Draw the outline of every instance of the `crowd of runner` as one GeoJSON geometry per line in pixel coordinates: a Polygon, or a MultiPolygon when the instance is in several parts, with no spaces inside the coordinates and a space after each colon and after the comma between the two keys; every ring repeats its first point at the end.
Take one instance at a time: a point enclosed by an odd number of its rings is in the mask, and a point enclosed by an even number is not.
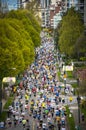
{"type": "Polygon", "coordinates": [[[34,122],[34,130],[55,130],[53,129],[60,130],[66,130],[66,126],[65,128],[66,122],[66,117],[65,102],[64,98],[61,97],[61,91],[62,89],[59,83],[57,75],[57,60],[56,55],[54,51],[54,47],[53,40],[51,39],[46,38],[42,40],[42,45],[38,48],[36,50],[36,57],[34,63],[30,66],[29,70],[26,70],[23,76],[23,78],[20,84],[15,88],[13,92],[16,93],[16,96],[12,104],[12,106],[9,106],[8,117],[5,123],[6,128],[11,127],[16,127],[19,125],[26,130],[32,130],[32,123],[30,122],[34,122]]]}

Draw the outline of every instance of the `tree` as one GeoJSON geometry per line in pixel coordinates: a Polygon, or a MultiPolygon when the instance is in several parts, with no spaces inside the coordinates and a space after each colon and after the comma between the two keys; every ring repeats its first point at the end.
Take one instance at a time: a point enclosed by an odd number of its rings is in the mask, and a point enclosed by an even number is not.
{"type": "MultiPolygon", "coordinates": [[[[12,39],[10,39],[14,41],[14,40],[18,39],[16,40],[20,39],[19,40],[18,42],[17,40],[19,47],[20,50],[21,48],[23,55],[26,49],[27,55],[27,59],[24,54],[23,57],[24,57],[26,66],[31,64],[33,62],[34,58],[34,45],[31,38],[29,34],[25,29],[22,23],[19,21],[15,19],[11,19],[10,18],[9,23],[15,30],[13,30],[18,32],[15,32],[15,34],[18,33],[20,34],[16,36],[19,36],[15,39],[16,38],[12,36],[12,39]]],[[[11,33],[10,36],[11,38],[11,33]]]]}
{"type": "Polygon", "coordinates": [[[77,38],[80,36],[84,29],[83,25],[80,19],[80,15],[73,9],[75,8],[73,8],[69,9],[69,10],[65,16],[63,17],[62,24],[59,31],[59,43],[58,41],[61,52],[63,52],[69,56],[70,57],[75,55],[74,53],[74,49],[77,38]]]}
{"type": "Polygon", "coordinates": [[[22,71],[29,65],[31,64],[34,59],[34,47],[33,43],[30,39],[31,39],[26,30],[26,33],[25,30],[21,22],[17,20],[13,19],[4,19],[0,20],[0,29],[1,27],[0,35],[1,35],[0,39],[0,43],[1,51],[0,50],[1,55],[0,66],[1,70],[0,70],[2,77],[6,75],[10,75],[10,71],[12,76],[12,70],[9,71],[10,68],[16,68],[16,72],[15,70],[14,73],[17,74],[22,71]],[[26,51],[27,55],[25,53],[26,51]],[[29,41],[28,39],[29,38],[29,41]]]}
{"type": "MultiPolygon", "coordinates": [[[[40,7],[41,9],[40,4],[40,0],[32,0],[32,1],[27,3],[26,7],[27,11],[28,9],[30,13],[31,11],[31,15],[32,13],[35,17],[35,18],[39,23],[40,24],[41,24],[40,11],[40,7]]],[[[30,18],[32,18],[31,16],[30,18]]]]}
{"type": "Polygon", "coordinates": [[[79,92],[81,95],[86,96],[86,80],[83,80],[80,84],[79,88],[79,92]]]}
{"type": "MultiPolygon", "coordinates": [[[[34,28],[35,26],[33,26],[33,24],[32,24],[33,22],[30,21],[32,19],[28,18],[28,14],[27,14],[27,11],[24,10],[22,11],[23,10],[11,11],[8,13],[7,18],[14,18],[19,20],[21,20],[22,23],[23,24],[23,26],[25,29],[29,34],[34,44],[34,47],[36,47],[40,45],[40,31],[36,30],[37,28],[39,28],[39,24],[36,24],[37,26],[36,26],[36,29],[34,28]]],[[[33,16],[32,17],[33,17],[33,16]]],[[[33,19],[32,20],[33,20],[33,19]]]]}
{"type": "Polygon", "coordinates": [[[31,0],[31,2],[28,2],[26,6],[26,7],[32,14],[36,15],[38,10],[40,6],[40,0],[31,0]]]}
{"type": "MultiPolygon", "coordinates": [[[[6,76],[15,76],[21,72],[29,66],[27,65],[31,65],[35,57],[35,53],[34,51],[35,47],[39,46],[40,44],[40,27],[38,23],[37,25],[37,21],[35,26],[33,26],[34,22],[31,21],[29,15],[28,16],[27,11],[17,10],[19,11],[11,11],[0,19],[0,72],[1,74],[0,79],[1,79],[6,76]],[[15,70],[11,69],[13,68],[17,68],[15,70]]],[[[33,17],[32,21],[34,19],[33,17]]]]}
{"type": "Polygon", "coordinates": [[[35,16],[34,18],[31,12],[27,11],[27,16],[31,22],[33,27],[34,27],[37,32],[40,33],[41,29],[40,27],[40,23],[38,21],[40,20],[36,20],[35,16]]]}
{"type": "Polygon", "coordinates": [[[84,60],[84,57],[86,61],[85,55],[86,57],[86,36],[82,33],[78,39],[77,40],[75,44],[75,46],[74,50],[76,54],[76,57],[77,55],[78,59],[82,59],[82,56],[84,60]]]}
{"type": "Polygon", "coordinates": [[[18,48],[18,47],[15,42],[11,42],[10,40],[5,37],[1,37],[3,38],[0,38],[0,70],[1,76],[0,75],[1,80],[3,77],[10,76],[15,76],[20,72],[24,70],[25,63],[24,62],[23,56],[21,52],[18,48]],[[6,44],[3,46],[1,46],[1,44],[6,44]],[[14,71],[13,68],[16,68],[14,71]]]}

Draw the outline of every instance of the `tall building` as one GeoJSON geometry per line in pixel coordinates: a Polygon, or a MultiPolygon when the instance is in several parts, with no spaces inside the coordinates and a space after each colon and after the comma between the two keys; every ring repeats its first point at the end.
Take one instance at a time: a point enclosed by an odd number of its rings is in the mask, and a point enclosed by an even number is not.
{"type": "Polygon", "coordinates": [[[42,20],[42,27],[44,27],[49,28],[47,27],[54,28],[55,29],[58,25],[58,24],[61,20],[62,19],[61,12],[62,8],[61,7],[62,0],[41,0],[41,6],[42,20]]]}
{"type": "Polygon", "coordinates": [[[20,0],[0,0],[0,11],[4,13],[5,13],[11,10],[15,10],[19,8],[20,4],[20,0]]]}
{"type": "Polygon", "coordinates": [[[64,4],[64,12],[66,12],[69,8],[74,7],[75,7],[75,9],[79,11],[81,13],[82,19],[84,23],[85,27],[86,25],[86,0],[62,0],[62,1],[64,4]]]}
{"type": "Polygon", "coordinates": [[[41,6],[42,8],[46,8],[51,4],[51,0],[39,0],[41,1],[40,4],[41,2],[41,6]]]}
{"type": "Polygon", "coordinates": [[[50,16],[50,11],[49,7],[51,3],[51,0],[41,0],[41,6],[42,20],[42,27],[49,27],[50,25],[49,14],[50,16]]]}
{"type": "Polygon", "coordinates": [[[55,4],[51,4],[50,9],[50,27],[54,29],[56,29],[59,23],[62,19],[62,13],[61,2],[58,3],[57,1],[55,4]]]}
{"type": "Polygon", "coordinates": [[[86,0],[84,0],[84,24],[86,28],[86,0]]]}
{"type": "Polygon", "coordinates": [[[83,21],[85,26],[86,26],[86,0],[79,0],[78,3],[78,9],[81,14],[82,18],[83,21]]]}
{"type": "Polygon", "coordinates": [[[4,13],[8,12],[9,9],[8,8],[7,0],[0,0],[0,11],[4,13]]]}
{"type": "Polygon", "coordinates": [[[28,0],[0,0],[0,11],[4,13],[11,10],[16,10],[20,8],[24,8],[26,3],[28,0]]]}
{"type": "Polygon", "coordinates": [[[66,12],[69,8],[74,7],[75,7],[77,11],[78,9],[78,5],[77,7],[78,3],[78,0],[62,0],[62,1],[64,4],[64,9],[66,12]]]}

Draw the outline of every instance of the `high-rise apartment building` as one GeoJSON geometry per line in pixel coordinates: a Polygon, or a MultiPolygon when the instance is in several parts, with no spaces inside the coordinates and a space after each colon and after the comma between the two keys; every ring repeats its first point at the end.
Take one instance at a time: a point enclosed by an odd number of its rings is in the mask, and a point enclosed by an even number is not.
{"type": "Polygon", "coordinates": [[[51,0],[40,0],[41,2],[41,6],[42,8],[46,8],[51,4],[51,0]]]}
{"type": "Polygon", "coordinates": [[[84,22],[85,27],[86,25],[86,0],[79,0],[78,3],[79,12],[81,13],[82,18],[84,22]]]}
{"type": "Polygon", "coordinates": [[[84,2],[84,24],[86,28],[86,0],[84,2]]]}
{"type": "Polygon", "coordinates": [[[82,19],[84,22],[85,27],[86,25],[86,0],[62,0],[62,1],[64,4],[64,9],[66,12],[69,8],[74,7],[75,7],[75,9],[79,11],[81,13],[82,19]]]}
{"type": "Polygon", "coordinates": [[[0,11],[4,13],[8,12],[9,9],[8,8],[7,0],[0,0],[0,11]]]}
{"type": "Polygon", "coordinates": [[[62,1],[64,4],[64,9],[66,12],[69,8],[74,7],[75,7],[77,11],[78,9],[78,5],[77,7],[78,3],[78,0],[62,0],[62,1]]]}
{"type": "Polygon", "coordinates": [[[41,0],[41,6],[42,20],[42,27],[49,27],[50,25],[49,14],[50,16],[50,11],[49,7],[51,3],[51,0],[41,0]]]}
{"type": "Polygon", "coordinates": [[[16,10],[20,8],[23,8],[25,5],[27,1],[25,0],[0,0],[0,11],[4,13],[11,10],[16,10]]]}

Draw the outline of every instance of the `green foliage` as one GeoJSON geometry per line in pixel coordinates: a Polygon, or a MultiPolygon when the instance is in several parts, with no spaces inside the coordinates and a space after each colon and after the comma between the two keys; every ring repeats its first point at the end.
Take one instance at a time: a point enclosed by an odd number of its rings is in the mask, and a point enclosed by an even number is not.
{"type": "Polygon", "coordinates": [[[69,9],[68,13],[63,18],[59,32],[59,42],[60,50],[69,56],[73,56],[74,54],[74,50],[75,44],[77,40],[77,38],[81,35],[81,31],[82,33],[84,28],[82,22],[80,21],[80,17],[78,13],[72,8],[70,9],[69,9]]]}
{"type": "Polygon", "coordinates": [[[70,128],[70,130],[76,130],[75,127],[74,117],[73,116],[70,112],[69,108],[70,107],[66,106],[67,118],[68,123],[70,128]],[[69,115],[71,114],[71,118],[69,115]]]}
{"type": "MultiPolygon", "coordinates": [[[[82,80],[82,81],[79,86],[79,93],[82,95],[86,96],[86,79],[82,80]]],[[[81,73],[82,74],[85,76],[85,74],[81,73]]],[[[86,71],[85,69],[84,71],[86,71]]]]}
{"type": "Polygon", "coordinates": [[[25,22],[24,21],[25,29],[28,33],[29,33],[31,38],[33,42],[35,47],[39,46],[40,44],[40,40],[39,33],[32,27],[34,26],[29,26],[29,24],[25,22]]]}
{"type": "Polygon", "coordinates": [[[73,88],[77,88],[77,83],[75,83],[73,84],[72,85],[73,88]]]}
{"type": "Polygon", "coordinates": [[[4,110],[0,116],[0,121],[6,121],[7,116],[7,112],[5,111],[4,110]]]}
{"type": "MultiPolygon", "coordinates": [[[[2,77],[7,76],[14,76],[22,70],[24,69],[24,60],[21,52],[13,42],[10,42],[8,39],[9,43],[8,46],[4,46],[7,48],[0,47],[0,60],[1,58],[0,63],[0,69],[1,75],[2,77]],[[16,68],[16,70],[12,70],[12,68],[16,68]],[[12,46],[10,46],[11,43],[12,46]]],[[[5,42],[8,42],[4,40],[5,41],[1,44],[5,44],[5,42]]]]}
{"type": "Polygon", "coordinates": [[[41,29],[39,24],[35,18],[36,17],[32,17],[34,16],[29,12],[28,11],[27,16],[29,19],[30,20],[31,20],[32,25],[36,30],[36,31],[40,33],[41,29]]]}
{"type": "Polygon", "coordinates": [[[6,121],[6,118],[7,118],[7,111],[6,110],[8,110],[9,106],[12,105],[12,104],[14,97],[9,97],[5,105],[4,108],[3,108],[4,110],[2,112],[0,116],[0,121],[6,121]],[[5,110],[6,109],[6,110],[5,110]],[[5,111],[4,110],[5,110],[5,111]]]}
{"type": "Polygon", "coordinates": [[[69,78],[73,78],[73,72],[71,71],[66,71],[68,79],[69,78]]]}
{"type": "MultiPolygon", "coordinates": [[[[32,1],[28,2],[26,6],[27,10],[28,10],[32,13],[29,14],[33,14],[39,23],[41,23],[41,18],[39,17],[40,11],[40,4],[39,0],[30,0],[32,1]]],[[[30,21],[34,21],[35,24],[35,21],[33,20],[30,21]]],[[[31,15],[30,18],[32,19],[31,15]]]]}
{"type": "Polygon", "coordinates": [[[11,104],[12,106],[12,104],[14,97],[9,97],[4,107],[4,109],[8,109],[11,104]]]}
{"type": "Polygon", "coordinates": [[[0,19],[0,59],[0,72],[1,74],[0,79],[1,79],[6,76],[15,76],[19,73],[23,71],[29,65],[33,62],[35,56],[34,47],[36,47],[40,45],[40,27],[36,20],[35,20],[34,16],[27,12],[27,11],[18,10],[16,11],[11,11],[5,16],[0,19]],[[12,68],[17,68],[14,70],[12,70],[12,68]],[[31,21],[32,18],[33,21],[31,21]],[[30,18],[31,15],[31,19],[30,18]]]}
{"type": "Polygon", "coordinates": [[[18,43],[20,38],[20,42],[21,40],[20,34],[16,31],[9,25],[9,21],[8,21],[5,19],[4,19],[0,21],[0,28],[2,28],[1,32],[0,33],[1,37],[0,38],[0,58],[1,56],[0,65],[0,71],[2,75],[1,75],[2,77],[5,76],[15,75],[24,69],[25,66],[24,59],[22,52],[19,48],[18,43]],[[15,71],[10,69],[12,68],[16,68],[16,70],[15,71]],[[14,74],[11,72],[14,71],[14,74]]]}
{"type": "Polygon", "coordinates": [[[77,40],[75,45],[74,52],[76,53],[76,57],[77,56],[79,60],[85,61],[86,59],[86,55],[85,57],[86,51],[86,36],[82,33],[78,39],[77,40]]]}
{"type": "Polygon", "coordinates": [[[28,32],[33,42],[35,47],[36,47],[40,45],[40,26],[39,25],[32,14],[29,14],[31,13],[26,10],[19,10],[15,11],[13,10],[9,12],[6,17],[9,18],[14,18],[21,21],[25,30],[28,32]]]}

